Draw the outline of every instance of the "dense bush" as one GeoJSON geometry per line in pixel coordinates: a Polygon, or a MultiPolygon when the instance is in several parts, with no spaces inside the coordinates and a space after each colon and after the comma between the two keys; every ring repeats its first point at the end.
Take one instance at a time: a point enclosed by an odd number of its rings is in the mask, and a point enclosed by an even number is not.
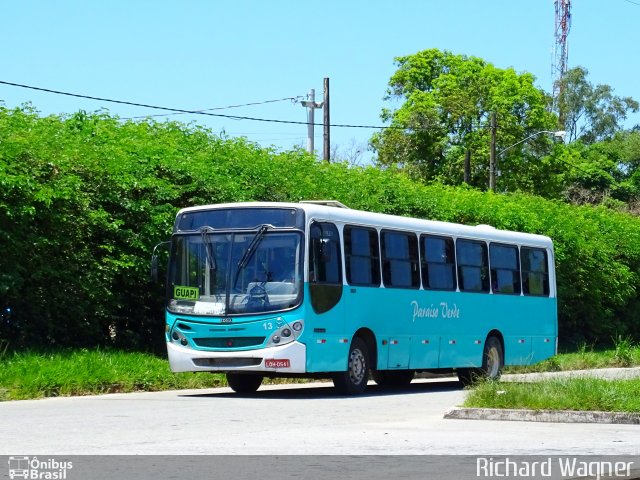
{"type": "Polygon", "coordinates": [[[223,139],[201,128],[176,123],[124,122],[103,113],[42,117],[28,108],[0,111],[0,344],[8,341],[12,349],[23,347],[113,345],[144,350],[161,349],[163,340],[162,287],[147,284],[150,252],[156,243],[168,238],[177,208],[190,205],[249,200],[282,201],[321,198],[337,199],[354,208],[471,224],[486,223],[502,228],[550,235],[556,243],[561,333],[563,339],[608,340],[615,334],[638,335],[640,323],[638,296],[640,257],[640,222],[637,218],[601,208],[574,207],[529,196],[490,194],[468,189],[421,185],[394,171],[321,163],[301,151],[278,152],[258,147],[242,139],[223,139]]]}

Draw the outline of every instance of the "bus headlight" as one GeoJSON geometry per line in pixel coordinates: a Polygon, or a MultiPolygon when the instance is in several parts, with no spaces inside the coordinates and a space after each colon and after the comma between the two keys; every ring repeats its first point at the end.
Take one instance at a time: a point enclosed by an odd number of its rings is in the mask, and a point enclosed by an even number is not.
{"type": "Polygon", "coordinates": [[[297,320],[290,325],[286,324],[272,332],[265,346],[268,347],[270,346],[283,345],[293,342],[301,335],[304,324],[303,320],[297,320]]]}
{"type": "Polygon", "coordinates": [[[177,329],[173,329],[171,333],[171,339],[173,343],[179,343],[183,346],[187,346],[189,343],[187,338],[177,329]]]}

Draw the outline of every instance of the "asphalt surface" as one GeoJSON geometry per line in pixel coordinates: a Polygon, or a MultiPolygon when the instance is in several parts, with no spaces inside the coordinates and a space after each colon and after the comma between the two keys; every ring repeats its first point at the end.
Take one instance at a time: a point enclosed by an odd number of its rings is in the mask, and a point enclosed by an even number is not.
{"type": "MultiPolygon", "coordinates": [[[[324,480],[328,478],[386,480],[390,478],[444,480],[461,480],[498,477],[487,473],[491,468],[502,478],[507,463],[522,468],[539,465],[536,474],[510,477],[546,480],[575,479],[640,478],[640,433],[636,424],[554,422],[538,412],[536,422],[496,421],[486,412],[475,412],[475,419],[446,419],[446,414],[464,401],[466,393],[454,379],[416,379],[408,388],[387,391],[371,383],[364,396],[338,397],[329,383],[265,386],[252,396],[239,396],[227,388],[58,398],[26,401],[0,402],[0,478],[9,478],[9,470],[19,457],[38,462],[28,478],[55,478],[102,480],[130,478],[155,480],[180,478],[216,480],[245,479],[278,480],[296,478],[324,480]],[[624,475],[602,476],[616,461],[624,475]],[[562,463],[584,466],[582,471],[562,472],[562,463]],[[61,472],[58,465],[68,465],[69,469],[61,472]],[[549,467],[547,471],[540,471],[541,464],[549,467]]],[[[573,372],[569,374],[623,378],[640,375],[640,369],[618,369],[605,372],[573,372]]],[[[504,376],[507,381],[533,381],[547,375],[531,374],[523,376],[504,376]]],[[[522,420],[526,412],[501,412],[502,420],[522,420]]]]}
{"type": "Polygon", "coordinates": [[[227,388],[58,398],[0,403],[0,454],[105,455],[365,455],[640,455],[640,432],[637,425],[584,423],[510,422],[485,420],[445,419],[444,414],[462,403],[466,394],[457,381],[418,379],[405,389],[386,390],[371,384],[365,395],[354,397],[338,397],[329,383],[317,383],[263,387],[253,396],[238,396],[227,388]]]}

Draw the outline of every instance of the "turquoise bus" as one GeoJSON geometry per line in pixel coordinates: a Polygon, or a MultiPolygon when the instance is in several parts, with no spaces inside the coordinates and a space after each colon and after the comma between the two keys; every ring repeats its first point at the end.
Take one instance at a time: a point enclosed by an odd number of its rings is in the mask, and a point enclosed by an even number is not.
{"type": "Polygon", "coordinates": [[[265,377],[295,377],[332,378],[336,388],[343,394],[363,393],[370,377],[379,385],[402,386],[412,381],[416,372],[456,372],[462,383],[469,383],[476,375],[497,378],[503,366],[530,364],[553,356],[557,350],[557,310],[553,243],[545,236],[499,230],[486,225],[470,226],[352,210],[335,201],[312,201],[296,203],[233,203],[186,208],[178,211],[172,236],[167,277],[166,338],[170,366],[173,372],[201,371],[224,372],[231,388],[238,393],[256,392],[265,377]]]}

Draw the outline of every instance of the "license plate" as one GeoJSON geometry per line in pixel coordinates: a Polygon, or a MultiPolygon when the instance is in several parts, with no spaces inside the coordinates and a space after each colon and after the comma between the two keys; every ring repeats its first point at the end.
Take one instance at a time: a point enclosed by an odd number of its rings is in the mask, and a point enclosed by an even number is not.
{"type": "Polygon", "coordinates": [[[289,368],[290,366],[290,360],[288,359],[268,359],[266,360],[265,361],[265,368],[289,368]]]}

